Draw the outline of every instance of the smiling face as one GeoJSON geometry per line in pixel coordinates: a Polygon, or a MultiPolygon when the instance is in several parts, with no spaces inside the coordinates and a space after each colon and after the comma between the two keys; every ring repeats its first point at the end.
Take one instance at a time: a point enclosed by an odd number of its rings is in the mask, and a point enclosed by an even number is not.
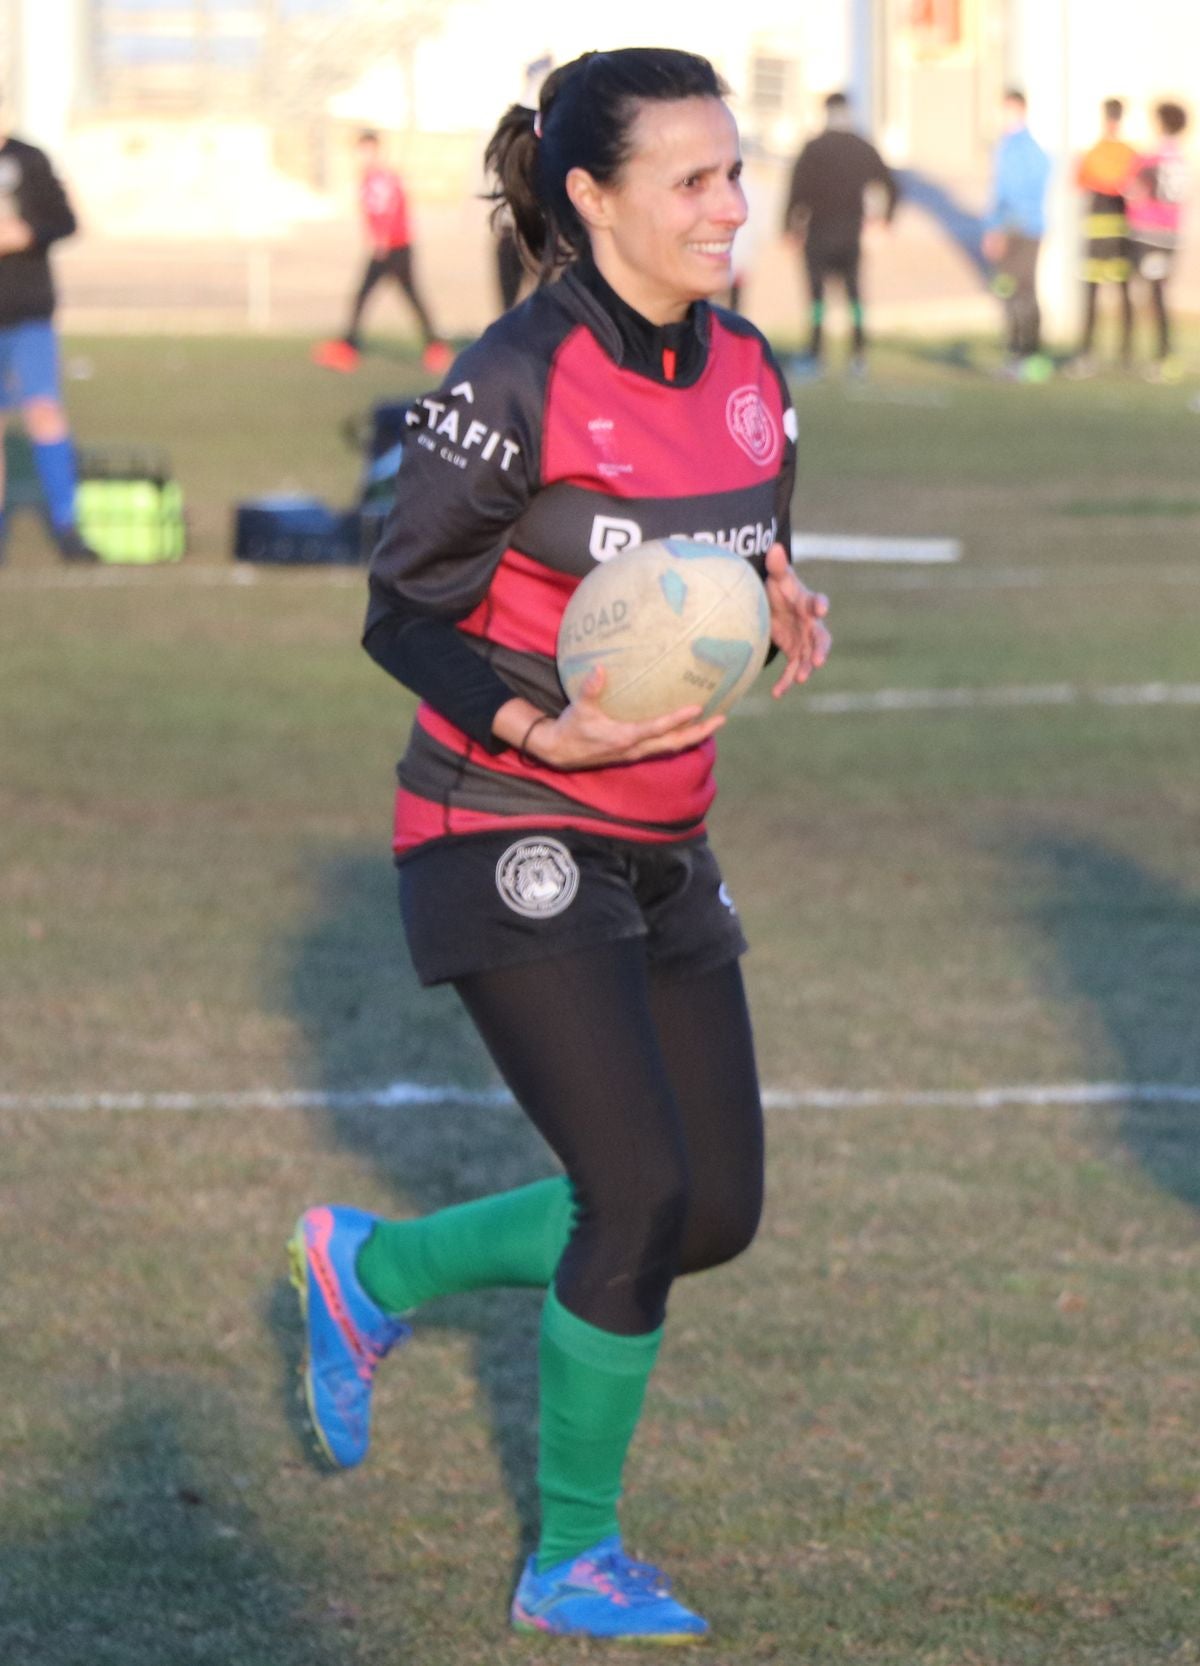
{"type": "Polygon", "coordinates": [[[723,292],[731,284],[733,235],[746,219],[746,200],[740,181],[742,165],[736,122],[718,98],[697,97],[678,100],[641,102],[631,127],[631,154],[614,181],[604,186],[580,168],[567,175],[567,192],[588,230],[596,266],[618,295],[657,325],[682,320],[692,302],[723,292]]]}

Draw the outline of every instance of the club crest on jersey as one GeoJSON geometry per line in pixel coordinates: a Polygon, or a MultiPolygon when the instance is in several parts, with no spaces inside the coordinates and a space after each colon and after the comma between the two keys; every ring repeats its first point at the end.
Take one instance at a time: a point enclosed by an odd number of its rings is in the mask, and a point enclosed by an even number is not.
{"type": "Polygon", "coordinates": [[[778,457],[780,446],[779,432],[775,421],[758,388],[752,385],[747,385],[732,391],[726,403],[726,420],[732,437],[745,454],[756,464],[762,467],[770,466],[778,457]]]}
{"type": "Polygon", "coordinates": [[[548,918],[562,913],[574,900],[579,884],[579,870],[571,854],[564,845],[555,839],[529,836],[514,843],[501,855],[496,868],[496,885],[501,898],[510,909],[527,918],[548,918]]]}

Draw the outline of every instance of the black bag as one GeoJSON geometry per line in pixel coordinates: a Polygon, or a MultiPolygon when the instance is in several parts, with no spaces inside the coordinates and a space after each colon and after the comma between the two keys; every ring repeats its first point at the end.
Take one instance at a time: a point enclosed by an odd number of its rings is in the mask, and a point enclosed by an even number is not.
{"type": "Polygon", "coordinates": [[[279,564],[355,564],[363,560],[363,531],[359,511],[338,511],[314,498],[299,496],[275,496],[245,501],[235,508],[234,553],[238,560],[279,564]]]}

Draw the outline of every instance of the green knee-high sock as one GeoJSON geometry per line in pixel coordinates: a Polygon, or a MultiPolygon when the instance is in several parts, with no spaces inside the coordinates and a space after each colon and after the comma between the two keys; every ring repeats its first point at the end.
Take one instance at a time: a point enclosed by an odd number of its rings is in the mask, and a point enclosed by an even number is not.
{"type": "Polygon", "coordinates": [[[619,1530],[616,1513],[625,1458],[642,1410],[646,1387],[662,1341],[662,1328],[645,1335],[627,1336],[606,1332],[583,1321],[566,1309],[550,1288],[543,1310],[540,1343],[540,1400],[538,1482],[542,1508],[542,1523],[537,1556],[539,1573],[573,1557],[619,1530]]]}
{"type": "Polygon", "coordinates": [[[554,1178],[444,1209],[418,1219],[378,1223],[358,1256],[357,1273],[366,1293],[388,1313],[404,1313],[437,1296],[483,1288],[505,1286],[548,1287],[571,1230],[574,1197],[566,1178],[554,1178]]]}
{"type": "Polygon", "coordinates": [[[810,313],[810,330],[809,355],[814,358],[819,357],[822,349],[823,335],[824,303],[820,301],[814,301],[811,306],[810,313]]]}

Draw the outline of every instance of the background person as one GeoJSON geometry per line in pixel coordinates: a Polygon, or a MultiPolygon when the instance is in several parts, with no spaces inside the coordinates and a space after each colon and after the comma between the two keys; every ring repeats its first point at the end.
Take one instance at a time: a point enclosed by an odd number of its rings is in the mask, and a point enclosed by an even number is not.
{"type": "Polygon", "coordinates": [[[1147,373],[1151,380],[1177,380],[1182,370],[1172,353],[1172,330],[1166,292],[1181,239],[1181,228],[1188,181],[1188,165],[1180,137],[1187,127],[1187,111],[1177,102],[1165,101],[1157,105],[1154,113],[1158,137],[1154,149],[1134,161],[1126,187],[1131,261],[1138,280],[1147,288],[1156,329],[1155,356],[1147,373]]]}
{"type": "Polygon", "coordinates": [[[866,338],[860,280],[862,233],[872,186],[881,198],[881,205],[873,217],[889,225],[899,197],[899,188],[890,168],[870,142],[852,130],[849,101],[844,93],[834,92],[825,99],[826,127],[803,147],[793,167],[784,214],[784,235],[801,246],[810,303],[810,330],[807,359],[796,369],[815,375],[822,371],[827,280],[838,278],[845,290],[852,326],[851,370],[860,374],[865,368],[866,338]]]}
{"type": "Polygon", "coordinates": [[[1131,270],[1124,189],[1137,160],[1137,152],[1120,137],[1124,108],[1121,99],[1109,98],[1102,105],[1103,136],[1080,158],[1075,180],[1086,199],[1083,227],[1085,243],[1083,269],[1084,295],[1084,320],[1079,352],[1067,373],[1082,378],[1095,373],[1093,353],[1100,289],[1107,285],[1118,289],[1121,313],[1120,362],[1129,365],[1132,349],[1133,309],[1129,282],[1131,270]]]}
{"type": "MultiPolygon", "coordinates": [[[[45,503],[50,532],[63,559],[93,561],[97,556],[81,537],[76,524],[77,462],[60,388],[59,345],[52,321],[57,301],[47,252],[54,243],[75,233],[78,223],[63,186],[44,151],[6,132],[0,138],[0,500],[3,496],[3,428],[13,410],[18,412],[29,439],[45,503]]],[[[0,512],[0,554],[3,549],[4,521],[0,512]]]]}
{"type": "Polygon", "coordinates": [[[365,646],[380,665],[423,698],[400,771],[395,837],[405,935],[423,983],[452,982],[513,1093],[562,1164],[563,1176],[399,1223],[325,1204],[305,1211],[292,1242],[293,1269],[307,1313],[307,1401],[326,1454],[346,1466],[365,1455],[374,1367],[408,1329],[402,1317],[437,1295],[502,1284],[545,1288],[539,1352],[539,1541],[513,1596],[513,1624],[545,1633],[685,1641],[709,1628],[671,1595],[664,1575],[625,1552],[616,1515],[624,1464],[659,1347],[673,1278],[727,1262],[752,1241],[761,1209],[763,1134],[753,1043],[738,960],[745,941],[705,835],[717,728],[695,705],[643,724],[605,717],[598,668],[576,702],[566,704],[553,659],[560,614],[617,522],[649,539],[705,524],[717,492],[726,524],[755,531],[782,671],[773,690],[779,697],[825,659],[824,601],[801,586],[787,559],[795,429],[783,377],[756,329],[707,301],[730,286],[733,236],[745,215],[736,127],[711,64],[687,52],[633,49],[584,55],[547,78],[537,110],[513,105],[492,137],[486,159],[532,268],[563,274],[496,321],[456,362],[442,389],[415,404],[394,506],[372,564],[365,646]]]}
{"type": "Polygon", "coordinates": [[[994,289],[1004,302],[1006,315],[1006,374],[1034,378],[1049,364],[1041,356],[1041,318],[1037,292],[1037,269],[1042,239],[1046,230],[1046,198],[1051,169],[1050,159],[1028,130],[1026,96],[1017,89],[1009,89],[1003,99],[1002,135],[994,155],[990,206],[984,222],[983,253],[995,268],[994,289]]]}
{"type": "Polygon", "coordinates": [[[360,160],[360,207],[371,251],[352,305],[349,322],[343,337],[316,345],[312,358],[324,367],[348,373],[357,367],[361,352],[361,324],[367,301],[379,283],[391,277],[405,296],[416,317],[423,339],[422,363],[426,369],[439,375],[451,361],[451,350],[438,336],[416,285],[410,215],[405,188],[397,171],[383,163],[379,134],[365,129],[356,141],[360,160]]]}
{"type": "MultiPolygon", "coordinates": [[[[528,279],[514,227],[502,212],[493,220],[497,286],[501,310],[506,311],[516,304],[528,279]]],[[[522,90],[519,101],[524,107],[537,108],[541,88],[554,66],[553,54],[544,53],[525,65],[522,90]]]]}

